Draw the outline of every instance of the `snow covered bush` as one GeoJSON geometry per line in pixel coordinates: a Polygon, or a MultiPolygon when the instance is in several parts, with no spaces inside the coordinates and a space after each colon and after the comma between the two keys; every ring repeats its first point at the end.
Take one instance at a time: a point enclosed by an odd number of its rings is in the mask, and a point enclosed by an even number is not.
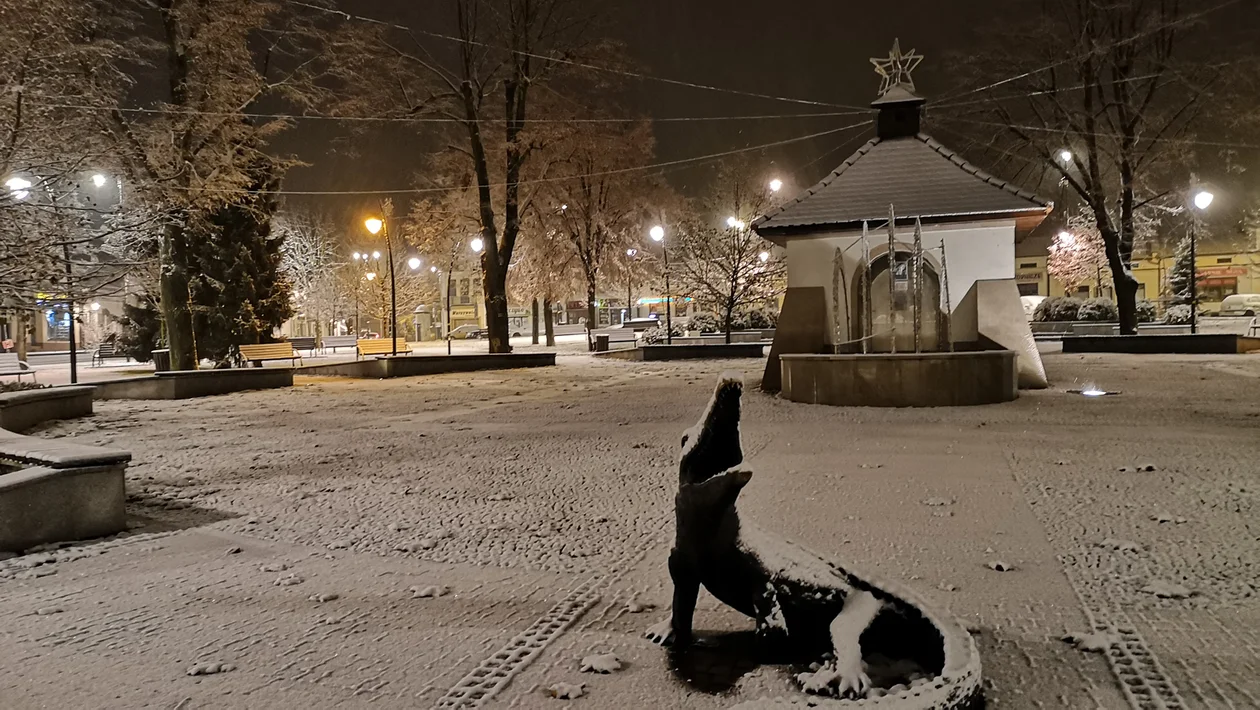
{"type": "Polygon", "coordinates": [[[47,388],[51,386],[32,382],[20,382],[0,382],[0,394],[4,393],[47,388]]]}
{"type": "Polygon", "coordinates": [[[749,328],[755,330],[765,330],[775,328],[777,324],[778,313],[768,309],[755,309],[748,312],[749,328]]]}
{"type": "Polygon", "coordinates": [[[1174,305],[1167,309],[1163,317],[1162,322],[1167,325],[1186,325],[1190,323],[1191,319],[1191,308],[1187,305],[1174,305]]]}
{"type": "Polygon", "coordinates": [[[746,312],[736,312],[731,315],[730,326],[731,332],[750,330],[750,323],[749,314],[746,312]]]}
{"type": "Polygon", "coordinates": [[[1108,322],[1117,321],[1119,317],[1118,309],[1115,303],[1109,299],[1101,298],[1096,298],[1088,300],[1081,304],[1077,312],[1077,320],[1095,322],[1108,322]]]}
{"type": "Polygon", "coordinates": [[[718,319],[713,314],[702,312],[693,315],[687,320],[686,330],[706,334],[710,334],[718,332],[718,319]]]}
{"type": "MultiPolygon", "coordinates": [[[[642,344],[647,345],[653,345],[662,344],[667,341],[665,326],[663,324],[656,327],[650,328],[644,331],[641,340],[642,344]]],[[[674,338],[681,337],[685,334],[681,325],[674,324],[671,330],[674,338]]]]}
{"type": "Polygon", "coordinates": [[[1044,300],[1038,305],[1034,313],[1034,322],[1064,322],[1077,320],[1079,311],[1082,305],[1080,300],[1068,297],[1052,297],[1044,300]]]}
{"type": "Polygon", "coordinates": [[[1157,309],[1156,304],[1152,301],[1146,299],[1137,302],[1136,307],[1136,317],[1138,323],[1154,323],[1157,319],[1157,309]]]}

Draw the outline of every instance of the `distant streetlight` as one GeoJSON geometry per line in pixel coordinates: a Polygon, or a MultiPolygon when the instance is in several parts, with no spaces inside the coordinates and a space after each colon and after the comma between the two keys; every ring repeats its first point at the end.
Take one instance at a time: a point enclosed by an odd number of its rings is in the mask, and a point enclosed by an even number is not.
{"type": "Polygon", "coordinates": [[[361,256],[360,252],[355,251],[352,255],[352,259],[356,261],[358,261],[361,257],[361,256]]]}
{"type": "MultiPolygon", "coordinates": [[[[381,233],[386,241],[389,266],[391,308],[390,324],[391,354],[397,356],[397,340],[396,285],[395,268],[392,250],[392,243],[386,222],[382,218],[367,218],[364,223],[367,230],[374,235],[381,233]]],[[[380,259],[380,251],[373,251],[373,259],[380,259]]],[[[389,215],[388,204],[384,204],[385,210],[385,217],[389,215]]],[[[375,274],[369,274],[369,280],[373,279],[375,274]]]]}
{"type": "Polygon", "coordinates": [[[1214,201],[1215,196],[1212,192],[1205,190],[1200,190],[1193,196],[1193,205],[1198,211],[1192,213],[1190,232],[1190,261],[1192,274],[1190,280],[1191,334],[1197,334],[1198,289],[1197,246],[1197,234],[1200,218],[1200,213],[1208,209],[1214,201]]]}
{"type": "Polygon", "coordinates": [[[733,216],[727,219],[726,223],[728,227],[735,229],[743,230],[746,225],[743,221],[733,216]]]}
{"type": "Polygon", "coordinates": [[[1061,244],[1069,248],[1074,248],[1076,244],[1076,236],[1067,231],[1062,231],[1058,234],[1058,238],[1061,244]]]}
{"type": "Polygon", "coordinates": [[[770,257],[770,253],[766,251],[762,251],[759,255],[759,258],[762,263],[767,263],[770,257]]]}
{"type": "Polygon", "coordinates": [[[20,177],[12,177],[5,182],[5,186],[9,189],[11,196],[16,200],[25,200],[30,194],[28,190],[33,186],[30,181],[20,177]]]}
{"type": "Polygon", "coordinates": [[[649,233],[652,240],[661,243],[664,263],[666,292],[666,296],[667,344],[672,345],[672,302],[669,275],[668,249],[664,242],[665,236],[665,231],[662,226],[658,225],[652,227],[649,233]]]}
{"type": "Polygon", "coordinates": [[[103,187],[107,183],[107,179],[105,175],[98,173],[93,175],[91,179],[95,187],[99,188],[103,187]]]}
{"type": "Polygon", "coordinates": [[[475,253],[479,253],[483,250],[484,244],[483,239],[479,238],[473,238],[470,243],[471,250],[475,253]]]}
{"type": "Polygon", "coordinates": [[[1073,159],[1073,154],[1070,150],[1064,149],[1059,154],[1060,160],[1064,163],[1070,163],[1073,159]]]}
{"type": "Polygon", "coordinates": [[[365,278],[369,281],[373,281],[376,277],[378,275],[374,272],[369,272],[365,274],[365,278]]]}
{"type": "Polygon", "coordinates": [[[776,178],[770,181],[769,186],[770,190],[775,193],[779,192],[783,188],[783,184],[782,180],[776,178]]]}
{"type": "Polygon", "coordinates": [[[422,262],[418,257],[411,257],[408,261],[408,265],[410,269],[414,271],[420,269],[422,262]]]}
{"type": "Polygon", "coordinates": [[[430,269],[431,273],[437,273],[438,269],[436,266],[431,266],[430,269]]]}
{"type": "Polygon", "coordinates": [[[94,302],[90,305],[90,309],[93,311],[99,311],[101,308],[101,304],[98,302],[94,302]]]}

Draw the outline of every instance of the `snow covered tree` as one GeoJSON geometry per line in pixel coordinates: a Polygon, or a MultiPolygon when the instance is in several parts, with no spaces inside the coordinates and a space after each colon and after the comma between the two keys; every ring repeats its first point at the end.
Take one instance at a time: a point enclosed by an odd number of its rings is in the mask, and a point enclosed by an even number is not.
{"type": "Polygon", "coordinates": [[[697,299],[701,307],[710,309],[717,315],[728,344],[735,314],[749,307],[761,305],[773,299],[784,287],[785,265],[771,244],[755,233],[748,225],[775,205],[775,197],[751,162],[744,160],[723,166],[708,198],[702,201],[695,216],[690,217],[678,228],[676,272],[679,276],[683,292],[697,299]]]}
{"type": "Polygon", "coordinates": [[[328,215],[302,209],[288,209],[277,215],[274,230],[281,239],[283,258],[283,271],[293,287],[294,310],[300,316],[316,322],[315,337],[325,334],[344,305],[345,293],[341,286],[337,272],[345,264],[339,256],[336,224],[328,215]]]}
{"type": "Polygon", "coordinates": [[[472,214],[484,246],[480,259],[491,353],[510,352],[507,280],[529,207],[532,179],[547,174],[546,135],[556,125],[532,121],[543,102],[561,100],[545,91],[561,75],[574,69],[572,60],[580,55],[585,60],[607,46],[588,36],[593,25],[590,4],[581,0],[451,0],[458,39],[452,50],[433,51],[419,34],[382,26],[365,26],[364,32],[378,32],[378,37],[361,42],[383,48],[377,62],[359,72],[359,83],[377,89],[371,104],[378,110],[384,106],[400,115],[438,117],[451,120],[450,146],[463,162],[471,179],[450,185],[451,189],[472,193],[476,207],[472,214]]]}
{"type": "Polygon", "coordinates": [[[1191,243],[1190,236],[1186,235],[1178,244],[1174,256],[1174,260],[1167,276],[1167,289],[1170,306],[1189,305],[1191,301],[1191,284],[1196,275],[1196,266],[1193,262],[1191,254],[1191,243]]]}
{"type": "Polygon", "coordinates": [[[1185,54],[1186,37],[1202,26],[1200,8],[1193,3],[1138,0],[1092,1],[1050,3],[1024,26],[1007,25],[990,35],[1001,45],[975,56],[984,73],[998,67],[1001,76],[977,76],[980,86],[937,108],[933,116],[957,122],[974,134],[980,125],[998,124],[997,134],[980,141],[1035,168],[1033,174],[1049,172],[1090,209],[1103,243],[1117,299],[1121,333],[1136,333],[1136,296],[1139,284],[1130,269],[1140,218],[1150,195],[1184,195],[1193,132],[1208,116],[1227,126],[1235,116],[1254,111],[1254,101],[1238,102],[1241,87],[1250,84],[1254,67],[1240,51],[1227,62],[1194,62],[1185,54]],[[991,114],[988,120],[978,120],[977,110],[991,114]]]}
{"type": "MultiPolygon", "coordinates": [[[[126,0],[109,4],[120,9],[118,19],[101,27],[99,34],[118,45],[138,47],[132,60],[97,63],[93,75],[98,82],[128,84],[136,65],[153,69],[165,86],[163,100],[140,110],[114,108],[101,114],[102,126],[114,141],[132,194],[146,206],[165,215],[160,248],[160,298],[173,370],[195,369],[199,356],[191,301],[194,253],[203,246],[196,239],[214,221],[241,222],[240,210],[251,209],[256,199],[258,161],[269,140],[288,125],[285,120],[259,117],[262,102],[281,102],[299,110],[318,105],[338,86],[323,71],[330,58],[324,30],[310,11],[278,0],[126,0]]],[[[249,330],[248,317],[238,327],[249,330]]],[[[230,269],[215,277],[233,275],[230,269]]]]}
{"type": "Polygon", "coordinates": [[[272,331],[293,315],[292,288],[283,271],[283,238],[272,234],[271,219],[278,205],[272,192],[280,185],[270,160],[260,159],[254,171],[257,178],[251,189],[235,203],[221,207],[195,226],[188,256],[191,277],[189,281],[189,302],[199,343],[198,356],[224,364],[238,345],[271,341],[272,331]]]}
{"type": "Polygon", "coordinates": [[[628,249],[640,244],[645,233],[645,206],[652,205],[661,189],[654,178],[640,173],[617,173],[619,167],[650,162],[654,144],[649,123],[628,123],[624,124],[585,124],[558,145],[552,172],[554,180],[545,187],[549,209],[540,209],[544,229],[556,231],[567,240],[583,277],[587,306],[587,347],[593,349],[592,330],[597,326],[596,307],[599,276],[605,266],[614,266],[626,262],[628,249]]]}
{"type": "Polygon", "coordinates": [[[1069,215],[1065,229],[1054,237],[1048,252],[1047,268],[1050,275],[1061,283],[1069,294],[1074,292],[1077,286],[1098,279],[1103,272],[1108,269],[1104,243],[1093,219],[1088,210],[1078,210],[1069,215]]]}

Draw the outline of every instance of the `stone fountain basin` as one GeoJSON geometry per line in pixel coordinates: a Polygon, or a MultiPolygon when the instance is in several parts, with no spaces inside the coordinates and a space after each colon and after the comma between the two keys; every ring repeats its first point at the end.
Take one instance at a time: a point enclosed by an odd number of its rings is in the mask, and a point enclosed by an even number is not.
{"type": "Polygon", "coordinates": [[[893,354],[781,354],[782,397],[795,402],[835,406],[910,407],[972,406],[1013,401],[1018,397],[1017,353],[1009,350],[893,354]]]}

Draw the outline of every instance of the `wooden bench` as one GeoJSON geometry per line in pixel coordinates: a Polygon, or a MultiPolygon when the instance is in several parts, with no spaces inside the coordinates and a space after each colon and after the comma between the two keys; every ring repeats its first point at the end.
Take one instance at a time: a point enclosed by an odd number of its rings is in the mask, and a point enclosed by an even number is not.
{"type": "Polygon", "coordinates": [[[256,367],[261,367],[264,361],[275,360],[301,360],[301,356],[295,352],[291,342],[282,342],[266,344],[247,344],[239,345],[238,349],[243,360],[252,363],[256,367]]]}
{"type": "Polygon", "coordinates": [[[16,353],[0,353],[0,376],[16,376],[20,383],[22,376],[29,375],[37,382],[37,378],[35,373],[25,361],[20,360],[16,353]]]}
{"type": "Polygon", "coordinates": [[[316,349],[316,337],[294,337],[288,338],[287,342],[291,343],[294,351],[308,351],[313,354],[316,349]]]}
{"type": "Polygon", "coordinates": [[[118,351],[118,346],[116,341],[111,339],[101,342],[92,353],[92,366],[98,366],[102,365],[104,360],[111,358],[130,359],[129,356],[118,351]]]}
{"type": "Polygon", "coordinates": [[[325,352],[331,349],[335,352],[337,348],[341,347],[350,348],[357,348],[358,338],[354,335],[343,335],[341,336],[323,336],[321,343],[321,347],[325,352]]]}
{"type": "MultiPolygon", "coordinates": [[[[377,339],[358,339],[357,344],[358,353],[360,356],[377,355],[388,355],[394,352],[395,345],[387,338],[381,338],[377,339]]],[[[410,350],[404,338],[398,338],[396,345],[397,352],[401,354],[409,354],[410,350]]]]}

